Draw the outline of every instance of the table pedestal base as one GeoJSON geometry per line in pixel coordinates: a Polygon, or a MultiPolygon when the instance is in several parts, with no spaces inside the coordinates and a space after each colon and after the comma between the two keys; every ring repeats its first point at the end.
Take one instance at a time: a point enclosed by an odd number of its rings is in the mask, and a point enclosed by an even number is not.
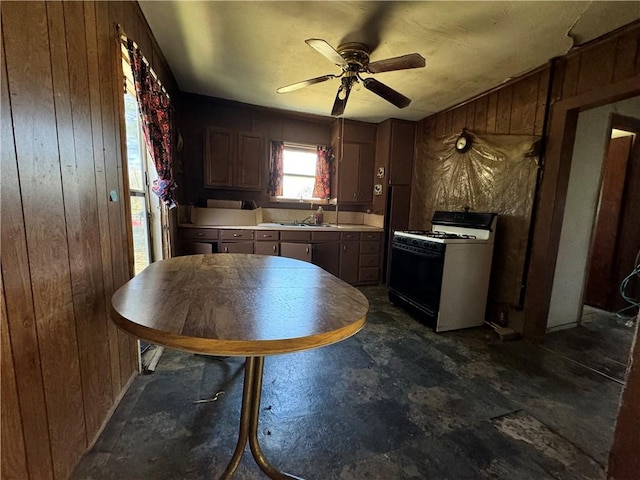
{"type": "Polygon", "coordinates": [[[280,480],[304,480],[299,477],[287,474],[278,470],[269,463],[261,449],[257,438],[264,360],[264,356],[246,357],[243,393],[238,441],[233,455],[227,467],[222,475],[221,480],[231,479],[238,466],[245,451],[245,447],[248,441],[250,449],[257,464],[271,479],[280,480]]]}

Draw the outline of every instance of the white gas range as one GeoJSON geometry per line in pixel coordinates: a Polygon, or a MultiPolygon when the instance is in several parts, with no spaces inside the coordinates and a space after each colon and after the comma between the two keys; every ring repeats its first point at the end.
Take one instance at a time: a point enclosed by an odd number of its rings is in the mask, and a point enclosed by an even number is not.
{"type": "Polygon", "coordinates": [[[404,308],[438,332],[482,325],[484,323],[497,215],[492,213],[437,211],[432,218],[432,231],[395,231],[392,243],[389,288],[389,297],[391,302],[404,308]]]}

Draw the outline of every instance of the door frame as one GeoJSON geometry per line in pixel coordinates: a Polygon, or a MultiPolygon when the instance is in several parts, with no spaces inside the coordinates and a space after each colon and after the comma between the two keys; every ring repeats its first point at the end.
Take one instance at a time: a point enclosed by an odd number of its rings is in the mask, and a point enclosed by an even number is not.
{"type": "Polygon", "coordinates": [[[547,132],[547,145],[544,157],[544,168],[539,191],[533,236],[529,271],[527,277],[527,289],[525,293],[523,336],[531,341],[540,341],[545,335],[561,232],[578,117],[581,111],[623,100],[640,95],[640,74],[634,77],[559,101],[552,105],[549,126],[547,132]]]}

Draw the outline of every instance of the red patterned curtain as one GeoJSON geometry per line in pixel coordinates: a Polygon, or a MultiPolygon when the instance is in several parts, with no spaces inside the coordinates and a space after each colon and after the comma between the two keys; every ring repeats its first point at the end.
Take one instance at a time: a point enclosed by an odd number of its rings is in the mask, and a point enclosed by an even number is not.
{"type": "Polygon", "coordinates": [[[271,196],[282,196],[283,163],[283,158],[284,142],[280,141],[272,141],[271,150],[271,166],[269,176],[268,194],[271,196]]]}
{"type": "Polygon", "coordinates": [[[330,198],[330,164],[333,160],[332,148],[329,146],[318,146],[317,149],[316,176],[313,191],[313,197],[323,199],[330,198]]]}
{"type": "Polygon", "coordinates": [[[158,177],[153,183],[152,190],[170,209],[177,206],[173,193],[176,185],[172,177],[172,109],[168,95],[164,92],[158,80],[152,73],[141,52],[129,38],[127,44],[134,81],[138,105],[141,113],[143,132],[148,149],[154,162],[158,177]]]}

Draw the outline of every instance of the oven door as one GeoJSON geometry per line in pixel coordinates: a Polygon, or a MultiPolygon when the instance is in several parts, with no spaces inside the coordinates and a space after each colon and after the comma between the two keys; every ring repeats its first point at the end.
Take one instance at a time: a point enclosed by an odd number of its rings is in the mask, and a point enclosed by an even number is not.
{"type": "Polygon", "coordinates": [[[446,245],[428,241],[427,248],[416,247],[393,242],[392,247],[392,253],[389,286],[388,284],[390,301],[400,304],[413,310],[417,309],[420,316],[430,327],[435,330],[440,300],[445,250],[446,245]]]}

